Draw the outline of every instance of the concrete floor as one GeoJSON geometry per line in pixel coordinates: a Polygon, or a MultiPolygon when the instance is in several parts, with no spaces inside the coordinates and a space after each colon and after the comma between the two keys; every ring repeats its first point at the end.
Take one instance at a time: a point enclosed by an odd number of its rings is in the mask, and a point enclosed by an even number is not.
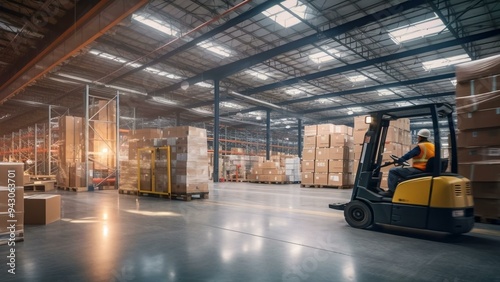
{"type": "Polygon", "coordinates": [[[299,185],[262,185],[242,183],[220,183],[210,188],[210,199],[186,202],[147,197],[120,195],[115,191],[102,191],[77,193],[58,191],[62,196],[62,220],[45,226],[25,226],[25,241],[16,245],[16,275],[7,274],[7,246],[0,246],[0,281],[260,281],[500,281],[500,226],[477,224],[472,232],[457,238],[434,233],[387,228],[375,231],[354,229],[345,224],[342,212],[328,209],[328,203],[346,201],[353,190],[317,189],[299,188],[299,185]]]}

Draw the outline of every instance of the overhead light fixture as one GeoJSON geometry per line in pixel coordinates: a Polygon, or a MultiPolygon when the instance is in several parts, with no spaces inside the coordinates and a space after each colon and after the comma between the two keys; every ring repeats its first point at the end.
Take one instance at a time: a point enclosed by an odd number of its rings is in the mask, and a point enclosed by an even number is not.
{"type": "MultiPolygon", "coordinates": [[[[301,22],[301,20],[295,17],[295,16],[288,12],[279,5],[276,5],[262,12],[263,14],[283,27],[286,28],[293,26],[301,22]]],[[[302,19],[306,19],[306,14],[307,6],[300,1],[294,0],[287,0],[281,3],[282,5],[291,11],[302,19]]]]}
{"type": "Polygon", "coordinates": [[[333,60],[334,60],[334,56],[336,57],[340,57],[340,53],[337,50],[333,49],[326,49],[327,52],[322,51],[309,55],[309,58],[314,62],[318,64],[319,64],[333,60]]]}
{"type": "Polygon", "coordinates": [[[394,95],[394,92],[388,89],[379,89],[378,91],[377,89],[378,95],[379,96],[387,96],[394,95]]]}
{"type": "Polygon", "coordinates": [[[172,100],[167,99],[162,97],[156,96],[154,96],[149,99],[151,100],[158,103],[168,105],[177,105],[177,102],[172,100]]]}
{"type": "Polygon", "coordinates": [[[11,114],[7,114],[0,116],[0,120],[5,119],[11,116],[11,114]]]}
{"type": "Polygon", "coordinates": [[[268,76],[267,75],[260,72],[255,71],[251,70],[247,70],[246,72],[245,70],[245,73],[249,74],[258,78],[262,80],[267,80],[268,78],[268,76]]]}
{"type": "Polygon", "coordinates": [[[220,104],[222,107],[229,108],[239,109],[243,108],[243,106],[230,102],[221,102],[220,104]]]}
{"type": "Polygon", "coordinates": [[[163,21],[155,18],[150,15],[146,15],[132,14],[132,19],[153,28],[166,34],[175,37],[179,32],[179,30],[166,22],[163,21]]]}
{"type": "Polygon", "coordinates": [[[197,85],[201,87],[208,88],[213,88],[213,85],[205,82],[199,82],[194,85],[197,85]]]}
{"type": "Polygon", "coordinates": [[[286,125],[285,128],[288,129],[290,128],[290,125],[286,125]]]}
{"type": "Polygon", "coordinates": [[[224,57],[230,57],[231,55],[231,51],[223,47],[217,45],[211,42],[205,41],[203,42],[197,44],[197,45],[207,50],[224,57]]]}
{"type": "Polygon", "coordinates": [[[446,58],[445,58],[423,62],[422,63],[423,68],[427,71],[434,69],[444,68],[450,66],[460,63],[471,61],[471,58],[466,54],[462,54],[464,55],[459,55],[446,58]]]}
{"type": "Polygon", "coordinates": [[[456,79],[453,79],[449,81],[451,82],[453,86],[456,86],[457,84],[457,80],[456,79]]]}
{"type": "Polygon", "coordinates": [[[350,109],[347,113],[349,114],[347,115],[353,115],[353,111],[351,110],[350,109]]]}
{"type": "Polygon", "coordinates": [[[143,70],[157,75],[162,76],[173,79],[181,79],[182,77],[176,75],[163,71],[153,68],[148,67],[143,70]]]}
{"type": "Polygon", "coordinates": [[[56,75],[68,78],[79,81],[87,83],[93,83],[93,81],[85,78],[83,78],[76,76],[71,75],[63,73],[59,73],[56,75]]]}
{"type": "Polygon", "coordinates": [[[364,81],[368,79],[368,77],[364,75],[357,75],[353,76],[349,76],[347,77],[349,81],[354,82],[352,83],[356,82],[360,82],[364,81]]]}
{"type": "Polygon", "coordinates": [[[68,80],[61,79],[50,77],[49,78],[49,79],[55,81],[67,84],[80,84],[80,83],[68,80]]]}
{"type": "Polygon", "coordinates": [[[296,89],[287,89],[289,90],[285,90],[285,93],[292,95],[297,95],[302,93],[302,90],[296,89]]]}
{"type": "Polygon", "coordinates": [[[212,112],[202,108],[195,108],[191,109],[191,110],[197,113],[208,115],[212,115],[213,114],[212,112]]]}
{"type": "Polygon", "coordinates": [[[256,120],[261,120],[262,119],[260,115],[258,115],[257,117],[256,115],[256,120]]]}
{"type": "Polygon", "coordinates": [[[436,35],[443,31],[448,31],[448,28],[444,24],[440,18],[439,19],[436,14],[435,17],[415,23],[410,24],[390,30],[389,31],[389,37],[398,45],[405,42],[422,38],[436,35]]]}
{"type": "Polygon", "coordinates": [[[31,37],[44,38],[44,35],[29,30],[32,28],[20,28],[9,24],[3,23],[5,22],[0,22],[0,29],[7,30],[5,31],[16,33],[16,34],[23,33],[23,34],[31,36],[31,37]]]}
{"type": "Polygon", "coordinates": [[[146,96],[147,94],[148,93],[138,91],[136,90],[131,89],[118,86],[110,85],[104,85],[105,87],[112,88],[114,89],[124,91],[122,92],[137,94],[146,96]]]}

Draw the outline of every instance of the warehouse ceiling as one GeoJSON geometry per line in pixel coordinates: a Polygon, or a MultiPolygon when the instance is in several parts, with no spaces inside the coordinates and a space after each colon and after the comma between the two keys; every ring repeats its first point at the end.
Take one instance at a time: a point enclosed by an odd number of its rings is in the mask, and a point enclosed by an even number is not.
{"type": "Polygon", "coordinates": [[[272,128],[286,132],[297,126],[297,118],[302,118],[305,124],[329,122],[352,125],[353,117],[371,111],[422,103],[443,102],[454,103],[454,64],[486,57],[500,53],[500,3],[496,0],[464,1],[460,0],[364,1],[330,1],[320,0],[282,1],[183,0],[157,1],[135,0],[107,1],[42,0],[38,1],[17,0],[0,2],[0,136],[47,121],[50,113],[53,117],[65,113],[84,116],[84,95],[87,84],[92,97],[114,98],[120,92],[120,111],[125,125],[133,116],[142,122],[136,126],[150,126],[162,121],[172,125],[179,116],[183,124],[212,123],[214,112],[214,80],[219,84],[221,124],[241,128],[265,129],[266,110],[271,110],[272,128]]]}

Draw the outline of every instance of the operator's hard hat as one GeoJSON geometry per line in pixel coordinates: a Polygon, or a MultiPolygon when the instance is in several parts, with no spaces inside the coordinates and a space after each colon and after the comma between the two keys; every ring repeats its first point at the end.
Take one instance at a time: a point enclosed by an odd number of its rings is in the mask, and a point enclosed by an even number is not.
{"type": "Polygon", "coordinates": [[[422,129],[418,131],[417,136],[419,136],[425,138],[429,138],[430,136],[431,135],[429,130],[427,129],[422,129]]]}

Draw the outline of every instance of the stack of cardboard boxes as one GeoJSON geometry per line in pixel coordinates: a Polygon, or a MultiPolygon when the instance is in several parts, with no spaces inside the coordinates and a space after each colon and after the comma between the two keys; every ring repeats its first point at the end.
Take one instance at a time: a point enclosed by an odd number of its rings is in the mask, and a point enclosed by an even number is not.
{"type": "MultiPolygon", "coordinates": [[[[391,162],[392,160],[390,156],[393,155],[400,157],[410,151],[412,143],[410,129],[410,123],[409,119],[398,119],[391,122],[388,128],[382,162],[391,162]]],[[[370,125],[365,123],[365,116],[359,116],[354,118],[354,159],[355,157],[353,172],[356,175],[362,150],[362,145],[364,141],[364,136],[370,125]]],[[[387,188],[387,178],[389,170],[394,166],[389,166],[381,169],[382,174],[381,187],[383,188],[387,188]]]]}
{"type": "Polygon", "coordinates": [[[301,158],[295,157],[288,157],[290,158],[285,158],[284,162],[285,166],[285,181],[287,182],[296,183],[301,181],[300,159],[301,158]]]}
{"type": "Polygon", "coordinates": [[[308,185],[333,186],[337,187],[344,186],[349,186],[353,184],[353,160],[354,156],[352,148],[353,147],[352,128],[342,125],[323,124],[317,125],[305,126],[304,133],[304,147],[302,155],[302,175],[301,180],[303,188],[308,185]]]}
{"type": "Polygon", "coordinates": [[[459,170],[460,174],[470,179],[474,198],[475,210],[475,215],[487,219],[500,219],[500,213],[500,56],[495,56],[474,61],[456,66],[457,85],[456,90],[457,119],[459,132],[457,136],[459,170]]]}
{"type": "Polygon", "coordinates": [[[116,149],[116,107],[115,103],[105,100],[101,100],[90,107],[90,112],[92,119],[90,120],[91,130],[89,130],[89,151],[92,155],[94,172],[98,172],[97,178],[103,178],[108,176],[109,170],[115,167],[116,158],[114,153],[116,149]]]}
{"type": "Polygon", "coordinates": [[[57,184],[62,187],[81,187],[85,186],[85,179],[82,168],[84,166],[83,159],[85,150],[84,147],[83,120],[81,117],[65,116],[59,117],[59,139],[61,143],[59,146],[58,155],[59,156],[58,171],[56,176],[57,184]]]}
{"type": "MultiPolygon", "coordinates": [[[[167,128],[162,130],[154,129],[137,132],[134,136],[136,141],[129,144],[130,151],[128,156],[137,158],[137,149],[148,147],[159,147],[170,146],[171,150],[171,190],[173,194],[181,195],[199,193],[208,193],[208,169],[207,165],[208,161],[207,140],[206,130],[198,128],[186,126],[181,127],[167,128]],[[137,135],[143,133],[146,135],[141,136],[137,135]]],[[[166,150],[158,149],[154,149],[156,158],[152,160],[151,155],[147,151],[139,156],[141,163],[140,174],[141,190],[151,191],[153,183],[152,176],[152,164],[154,161],[155,171],[155,190],[158,192],[166,192],[168,188],[167,158],[166,150]]]]}
{"type": "Polygon", "coordinates": [[[271,160],[268,160],[262,163],[258,163],[257,165],[252,168],[252,172],[249,176],[249,181],[254,182],[286,182],[285,170],[281,166],[279,159],[275,157],[271,157],[271,160]]]}
{"type": "Polygon", "coordinates": [[[10,238],[14,238],[19,241],[23,238],[24,230],[24,186],[23,175],[24,167],[23,163],[14,163],[0,162],[0,246],[8,243],[10,238]]]}

